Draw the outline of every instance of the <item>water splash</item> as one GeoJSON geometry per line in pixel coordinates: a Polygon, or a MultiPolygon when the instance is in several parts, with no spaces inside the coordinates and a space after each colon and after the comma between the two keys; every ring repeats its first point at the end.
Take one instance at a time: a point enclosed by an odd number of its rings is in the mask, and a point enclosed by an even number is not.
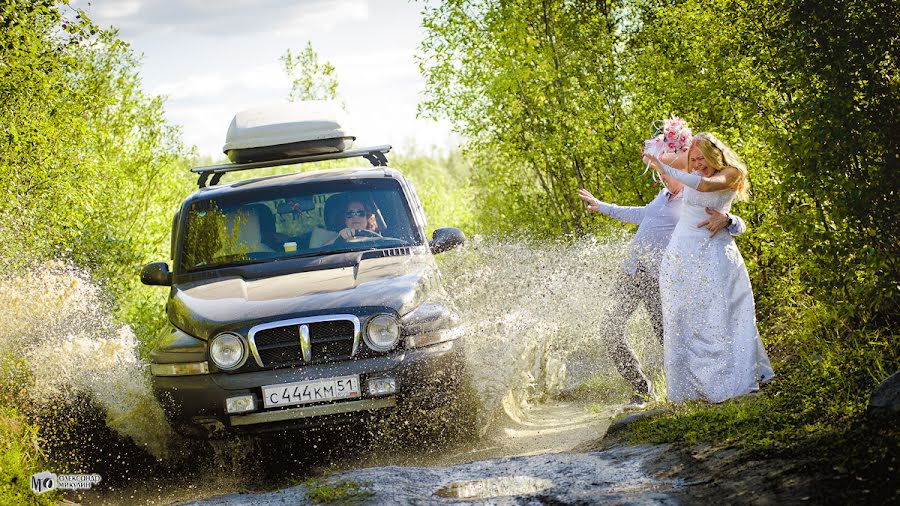
{"type": "MultiPolygon", "coordinates": [[[[486,414],[485,424],[502,412],[515,418],[532,403],[552,396],[562,389],[576,385],[601,373],[620,380],[604,343],[602,314],[616,300],[612,285],[620,272],[629,237],[612,237],[604,240],[588,237],[567,243],[541,243],[520,239],[490,239],[476,236],[464,249],[440,257],[444,284],[456,303],[466,324],[467,360],[486,414]]],[[[661,369],[661,349],[653,341],[647,312],[640,310],[631,322],[626,334],[646,370],[661,369]]]]}
{"type": "Polygon", "coordinates": [[[171,433],[163,414],[150,389],[145,365],[138,356],[138,341],[131,328],[115,322],[101,286],[91,281],[88,273],[61,262],[52,262],[0,280],[0,357],[14,360],[26,373],[21,400],[38,414],[58,413],[62,410],[90,409],[83,404],[85,396],[103,409],[107,426],[123,436],[128,437],[157,458],[166,456],[171,433]]]}
{"type": "MultiPolygon", "coordinates": [[[[445,288],[453,297],[466,323],[467,357],[482,408],[482,426],[502,416],[517,419],[535,403],[600,373],[619,378],[601,341],[602,310],[614,302],[611,286],[619,272],[628,238],[621,237],[603,241],[589,238],[568,243],[540,244],[527,240],[475,238],[465,248],[439,256],[445,288]]],[[[82,396],[88,396],[103,409],[106,425],[159,458],[178,451],[178,438],[172,434],[151,392],[146,369],[137,352],[139,342],[130,328],[114,321],[102,287],[91,280],[87,272],[56,261],[0,280],[0,357],[11,357],[25,365],[28,375],[23,394],[34,409],[51,411],[66,403],[74,409],[82,396]]],[[[240,442],[215,444],[198,476],[219,477],[213,488],[220,491],[239,489],[243,478],[260,474],[248,460],[259,457],[259,448],[240,442]]],[[[641,312],[628,328],[629,339],[646,369],[659,368],[662,351],[652,341],[648,318],[641,312]]],[[[309,461],[285,457],[284,467],[296,467],[301,475],[327,454],[314,446],[315,457],[306,446],[297,454],[308,454],[309,461]]],[[[332,457],[340,459],[355,451],[364,453],[364,445],[341,447],[339,443],[327,443],[325,447],[335,446],[332,457]]],[[[259,460],[278,468],[277,458],[259,460]]],[[[184,464],[195,471],[199,463],[184,464]]],[[[149,491],[152,498],[163,492],[149,491]]]]}

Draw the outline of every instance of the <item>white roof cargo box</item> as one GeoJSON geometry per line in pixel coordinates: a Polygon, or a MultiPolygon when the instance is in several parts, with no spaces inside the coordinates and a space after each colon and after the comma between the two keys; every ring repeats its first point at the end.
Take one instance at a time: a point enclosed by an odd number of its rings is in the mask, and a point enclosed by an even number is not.
{"type": "Polygon", "coordinates": [[[233,163],[243,163],[291,158],[301,156],[341,152],[350,148],[355,137],[349,134],[345,125],[345,113],[335,101],[305,101],[258,107],[239,112],[232,121],[227,133],[223,151],[233,163]]]}

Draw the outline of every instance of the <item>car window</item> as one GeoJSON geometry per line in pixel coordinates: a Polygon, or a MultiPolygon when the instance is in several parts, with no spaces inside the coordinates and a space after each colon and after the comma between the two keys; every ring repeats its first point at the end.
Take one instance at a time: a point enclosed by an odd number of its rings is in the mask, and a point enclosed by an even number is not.
{"type": "Polygon", "coordinates": [[[290,185],[231,193],[216,197],[194,200],[186,211],[181,265],[185,271],[198,270],[302,256],[324,255],[349,251],[422,244],[422,240],[414,224],[411,211],[398,182],[392,179],[364,179],[290,185]],[[346,229],[348,237],[341,237],[341,231],[346,229]]]}

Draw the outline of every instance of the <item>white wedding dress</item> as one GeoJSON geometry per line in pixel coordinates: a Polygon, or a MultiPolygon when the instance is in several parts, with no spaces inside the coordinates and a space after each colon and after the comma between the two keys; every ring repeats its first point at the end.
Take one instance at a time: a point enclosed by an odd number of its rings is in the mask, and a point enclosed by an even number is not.
{"type": "Polygon", "coordinates": [[[672,402],[696,399],[718,402],[756,390],[760,382],[768,382],[774,375],[757,330],[753,295],[746,266],[732,236],[723,230],[710,239],[708,230],[696,226],[708,218],[705,207],[727,212],[734,196],[734,191],[701,192],[685,187],[682,214],[668,246],[660,268],[660,289],[663,308],[664,336],[664,361],[668,398],[672,402]]]}

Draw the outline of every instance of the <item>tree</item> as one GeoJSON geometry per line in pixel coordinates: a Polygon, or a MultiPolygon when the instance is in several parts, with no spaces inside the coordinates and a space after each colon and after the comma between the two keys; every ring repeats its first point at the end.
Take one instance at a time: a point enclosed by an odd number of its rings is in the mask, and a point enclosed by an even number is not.
{"type": "Polygon", "coordinates": [[[320,64],[318,54],[313,48],[311,41],[308,41],[306,47],[295,55],[289,48],[280,59],[284,66],[284,71],[292,80],[292,86],[288,99],[292,101],[319,100],[338,100],[337,86],[338,82],[334,66],[327,60],[320,64]]]}
{"type": "Polygon", "coordinates": [[[752,199],[735,207],[751,227],[738,241],[752,279],[761,332],[782,362],[776,387],[783,423],[801,427],[811,424],[846,424],[862,414],[873,385],[900,367],[900,340],[896,339],[900,309],[898,237],[900,148],[900,52],[900,3],[884,0],[632,0],[598,2],[523,0],[449,0],[426,10],[422,68],[428,86],[422,113],[449,118],[469,140],[467,147],[475,156],[475,180],[481,195],[477,217],[486,231],[503,232],[519,228],[554,236],[589,229],[579,203],[570,197],[580,184],[615,202],[646,203],[647,189],[636,177],[637,148],[652,121],[673,112],[687,119],[695,131],[711,131],[735,148],[750,168],[752,199]]]}
{"type": "Polygon", "coordinates": [[[426,79],[426,98],[419,111],[427,116],[448,118],[467,139],[480,189],[480,216],[487,230],[506,232],[525,229],[533,233],[553,235],[585,230],[587,216],[575,193],[582,185],[609,197],[614,189],[624,201],[645,199],[648,182],[617,176],[639,170],[638,141],[628,144],[630,126],[623,115],[623,92],[617,66],[619,37],[616,26],[620,2],[530,0],[503,2],[488,0],[450,0],[424,11],[426,33],[420,67],[426,79]]]}
{"type": "Polygon", "coordinates": [[[162,97],[147,96],[140,88],[138,61],[127,44],[119,40],[115,31],[98,29],[83,12],[49,2],[34,0],[1,4],[0,15],[0,94],[3,98],[0,114],[0,213],[0,260],[5,267],[19,267],[52,258],[61,258],[91,269],[96,277],[107,280],[111,299],[132,305],[148,294],[139,291],[137,271],[141,263],[167,257],[171,218],[180,200],[193,183],[184,166],[187,152],[182,145],[178,128],[165,122],[162,97]]]}

